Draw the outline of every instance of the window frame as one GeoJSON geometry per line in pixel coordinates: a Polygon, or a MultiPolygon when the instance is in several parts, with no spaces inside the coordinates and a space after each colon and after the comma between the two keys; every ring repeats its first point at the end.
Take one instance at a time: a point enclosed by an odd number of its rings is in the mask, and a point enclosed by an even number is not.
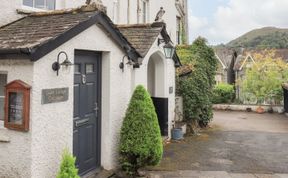
{"type": "Polygon", "coordinates": [[[44,0],[44,4],[45,8],[42,8],[36,7],[36,1],[38,0],[32,0],[32,4],[34,4],[32,6],[26,5],[24,5],[24,0],[22,0],[22,6],[29,9],[45,10],[55,10],[56,8],[56,0],[52,0],[54,1],[54,5],[53,9],[49,9],[47,3],[48,0],[44,0]]]}
{"type": "Polygon", "coordinates": [[[142,12],[141,14],[142,18],[142,23],[149,23],[149,6],[150,8],[149,4],[149,0],[142,0],[141,8],[142,6],[141,11],[142,9],[141,13],[142,12]]]}
{"type": "Polygon", "coordinates": [[[30,86],[22,81],[20,80],[16,80],[7,84],[5,88],[5,117],[4,124],[5,128],[18,131],[27,132],[29,131],[30,113],[30,92],[31,86],[30,86]],[[22,109],[22,124],[18,124],[12,123],[9,122],[9,94],[14,92],[18,93],[22,93],[23,94],[22,109]]]}
{"type": "Polygon", "coordinates": [[[3,118],[0,118],[0,128],[3,128],[4,127],[5,115],[5,86],[7,85],[8,79],[8,72],[0,71],[0,75],[4,75],[6,76],[6,80],[4,85],[3,88],[3,95],[4,96],[0,95],[0,98],[4,99],[4,104],[2,109],[3,109],[2,113],[3,111],[3,118]]]}
{"type": "Polygon", "coordinates": [[[182,36],[181,32],[182,34],[181,30],[182,26],[181,28],[182,24],[180,23],[182,23],[181,18],[182,17],[176,16],[176,40],[177,44],[182,44],[182,39],[181,34],[182,36]]]}

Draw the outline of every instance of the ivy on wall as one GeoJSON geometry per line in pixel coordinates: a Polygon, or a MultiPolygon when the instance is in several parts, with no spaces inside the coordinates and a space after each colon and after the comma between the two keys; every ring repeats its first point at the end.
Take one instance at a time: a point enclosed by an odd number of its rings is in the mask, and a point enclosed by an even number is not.
{"type": "Polygon", "coordinates": [[[183,97],[183,101],[184,119],[188,121],[197,121],[201,127],[205,127],[211,120],[213,116],[212,107],[212,93],[213,87],[215,83],[215,78],[217,67],[217,60],[214,53],[213,49],[207,45],[207,41],[203,38],[200,37],[194,41],[192,45],[180,46],[177,47],[177,52],[180,58],[184,68],[177,70],[177,94],[183,97]],[[189,75],[182,75],[184,71],[190,70],[193,72],[187,73],[189,75]]]}

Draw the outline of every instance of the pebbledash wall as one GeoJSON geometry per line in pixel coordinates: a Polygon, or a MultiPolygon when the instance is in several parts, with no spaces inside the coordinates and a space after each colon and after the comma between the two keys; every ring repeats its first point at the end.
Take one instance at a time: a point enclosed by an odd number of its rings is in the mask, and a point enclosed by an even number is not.
{"type": "MultiPolygon", "coordinates": [[[[43,177],[47,178],[54,177],[58,171],[62,152],[65,147],[72,151],[73,135],[73,81],[74,73],[73,66],[70,70],[64,69],[60,70],[59,77],[51,68],[52,64],[56,61],[57,55],[60,51],[65,51],[68,55],[69,59],[74,62],[74,49],[98,51],[103,51],[102,64],[102,122],[101,155],[101,165],[108,170],[117,167],[117,147],[119,140],[121,125],[129,101],[134,89],[137,84],[142,84],[147,87],[147,65],[151,55],[157,52],[163,55],[163,50],[155,43],[148,53],[147,57],[143,60],[143,64],[140,69],[134,69],[127,64],[123,73],[119,68],[119,64],[125,54],[122,51],[98,26],[94,25],[37,61],[33,63],[29,61],[21,60],[0,60],[0,72],[8,72],[8,82],[18,79],[22,80],[32,86],[31,93],[30,116],[30,128],[29,132],[25,133],[0,128],[0,140],[5,141],[0,143],[0,174],[2,177],[17,178],[26,178],[30,177],[35,178],[43,177]],[[64,87],[69,87],[69,98],[66,102],[41,105],[41,93],[42,89],[55,88],[61,88],[64,87]]],[[[174,73],[175,71],[173,59],[163,59],[166,68],[165,73],[165,97],[169,97],[169,127],[171,128],[172,119],[174,115],[174,92],[169,95],[169,86],[175,87],[175,82],[174,73]]]]}
{"type": "Polygon", "coordinates": [[[56,59],[59,52],[63,50],[67,53],[72,62],[74,61],[74,49],[78,49],[100,51],[104,51],[102,62],[103,73],[102,82],[102,153],[102,166],[107,169],[113,168],[116,164],[114,159],[116,146],[122,119],[131,95],[131,69],[127,68],[123,74],[119,67],[119,63],[124,54],[109,38],[106,34],[95,25],[91,27],[45,56],[34,63],[28,62],[15,63],[11,60],[5,61],[0,61],[0,67],[1,71],[8,72],[8,81],[20,79],[26,82],[32,86],[31,104],[30,111],[30,131],[26,133],[17,132],[3,128],[0,129],[0,135],[11,142],[0,142],[0,175],[5,177],[14,178],[24,178],[55,177],[58,170],[62,152],[65,147],[72,151],[73,131],[73,68],[69,71],[65,70],[61,70],[58,77],[50,67],[56,59]],[[69,100],[66,102],[41,105],[41,93],[42,89],[53,88],[61,88],[63,87],[69,87],[69,100]],[[96,42],[101,40],[101,44],[96,42]]]}

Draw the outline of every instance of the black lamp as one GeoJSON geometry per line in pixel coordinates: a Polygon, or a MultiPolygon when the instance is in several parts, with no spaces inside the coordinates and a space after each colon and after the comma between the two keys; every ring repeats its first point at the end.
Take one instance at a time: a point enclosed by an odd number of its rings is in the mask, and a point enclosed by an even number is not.
{"type": "Polygon", "coordinates": [[[166,43],[163,47],[165,55],[166,58],[169,59],[173,58],[175,51],[175,47],[169,42],[170,43],[166,43]]]}
{"type": "Polygon", "coordinates": [[[173,56],[175,52],[175,48],[171,43],[171,42],[166,43],[167,42],[163,39],[158,39],[158,45],[159,47],[161,43],[165,43],[165,44],[163,47],[165,55],[166,58],[169,59],[173,58],[173,56]]]}
{"type": "Polygon", "coordinates": [[[68,56],[66,52],[62,51],[58,54],[57,59],[57,61],[52,64],[52,69],[57,72],[57,76],[59,75],[59,71],[62,65],[63,66],[68,67],[73,65],[73,64],[68,58],[68,56]],[[59,63],[60,58],[61,54],[65,55],[65,60],[61,63],[59,63]]]}

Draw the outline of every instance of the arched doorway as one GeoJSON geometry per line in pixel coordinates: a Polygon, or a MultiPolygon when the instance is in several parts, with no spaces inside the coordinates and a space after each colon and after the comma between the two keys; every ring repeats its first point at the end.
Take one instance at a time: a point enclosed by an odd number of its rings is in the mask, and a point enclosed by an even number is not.
{"type": "Polygon", "coordinates": [[[168,97],[165,97],[166,95],[165,91],[166,87],[165,63],[165,58],[164,56],[161,52],[157,52],[153,54],[150,56],[147,67],[147,88],[150,94],[154,104],[158,118],[159,123],[161,131],[162,136],[168,136],[168,97]]]}

